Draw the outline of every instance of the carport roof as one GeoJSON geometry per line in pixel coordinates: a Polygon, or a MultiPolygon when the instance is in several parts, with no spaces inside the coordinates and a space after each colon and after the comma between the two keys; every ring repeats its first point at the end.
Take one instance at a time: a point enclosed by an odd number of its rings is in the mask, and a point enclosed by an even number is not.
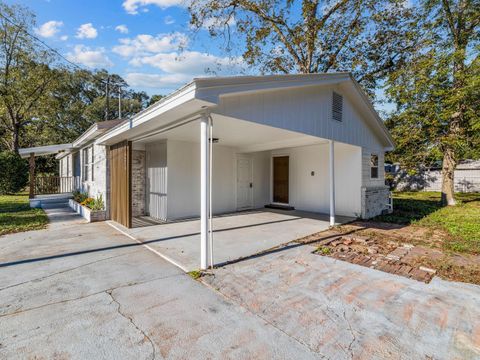
{"type": "Polygon", "coordinates": [[[220,77],[196,78],[191,82],[134,116],[126,122],[118,125],[98,138],[97,143],[108,145],[147,134],[157,129],[173,125],[180,121],[197,116],[207,108],[217,105],[221,96],[240,94],[257,93],[281,89],[293,89],[302,87],[335,84],[345,85],[365,114],[368,121],[383,139],[388,148],[393,148],[394,144],[388,131],[364,91],[348,72],[341,72],[337,73],[305,74],[281,75],[220,77]]]}
{"type": "Polygon", "coordinates": [[[72,148],[72,144],[57,144],[55,145],[41,146],[37,147],[23,148],[19,149],[19,155],[23,158],[27,158],[33,153],[35,157],[36,156],[41,156],[55,154],[68,150],[72,148]]]}

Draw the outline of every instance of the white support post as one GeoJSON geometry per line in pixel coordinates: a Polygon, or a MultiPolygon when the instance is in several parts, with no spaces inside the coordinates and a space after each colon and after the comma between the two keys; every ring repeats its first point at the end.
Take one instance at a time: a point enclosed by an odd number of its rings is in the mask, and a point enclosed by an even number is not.
{"type": "Polygon", "coordinates": [[[209,206],[209,239],[208,243],[209,253],[209,263],[212,270],[214,265],[213,254],[213,216],[212,212],[213,204],[212,196],[213,192],[212,190],[213,182],[213,120],[210,114],[208,117],[209,123],[208,122],[209,134],[209,149],[208,147],[209,155],[209,176],[208,180],[209,184],[209,200],[208,198],[209,206]]]}
{"type": "Polygon", "coordinates": [[[200,269],[205,271],[208,267],[208,247],[209,219],[208,221],[209,213],[209,172],[208,135],[209,131],[208,126],[208,118],[207,114],[202,114],[200,126],[200,171],[200,188],[201,198],[200,204],[201,208],[200,213],[200,238],[201,242],[200,261],[200,269]]]}
{"type": "Polygon", "coordinates": [[[335,176],[334,157],[335,159],[334,152],[334,141],[330,139],[329,144],[329,170],[330,204],[330,226],[334,226],[335,224],[335,176]]]}

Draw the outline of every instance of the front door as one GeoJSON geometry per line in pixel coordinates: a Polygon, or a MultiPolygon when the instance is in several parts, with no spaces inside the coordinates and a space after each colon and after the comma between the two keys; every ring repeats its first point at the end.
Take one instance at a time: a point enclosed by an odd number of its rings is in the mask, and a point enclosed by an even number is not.
{"type": "Polygon", "coordinates": [[[252,163],[252,159],[247,156],[238,156],[237,159],[237,209],[247,209],[253,207],[253,196],[252,163]]]}
{"type": "Polygon", "coordinates": [[[289,204],[289,156],[281,156],[279,157],[273,157],[273,203],[289,204]]]}

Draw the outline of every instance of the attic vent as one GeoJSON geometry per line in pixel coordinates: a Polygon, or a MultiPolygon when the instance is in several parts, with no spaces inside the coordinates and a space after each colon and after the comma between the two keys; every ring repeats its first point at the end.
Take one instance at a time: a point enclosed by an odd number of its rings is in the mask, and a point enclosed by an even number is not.
{"type": "Polygon", "coordinates": [[[343,107],[343,96],[335,92],[333,92],[332,103],[332,119],[340,122],[342,121],[343,107]]]}

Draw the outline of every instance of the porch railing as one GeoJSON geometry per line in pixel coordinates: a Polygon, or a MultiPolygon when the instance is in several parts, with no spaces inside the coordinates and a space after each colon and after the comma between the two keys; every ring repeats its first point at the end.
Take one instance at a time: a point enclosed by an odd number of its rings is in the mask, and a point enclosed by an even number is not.
{"type": "Polygon", "coordinates": [[[40,176],[35,178],[35,194],[38,195],[54,194],[69,193],[79,188],[79,177],[71,177],[49,176],[40,176]]]}

